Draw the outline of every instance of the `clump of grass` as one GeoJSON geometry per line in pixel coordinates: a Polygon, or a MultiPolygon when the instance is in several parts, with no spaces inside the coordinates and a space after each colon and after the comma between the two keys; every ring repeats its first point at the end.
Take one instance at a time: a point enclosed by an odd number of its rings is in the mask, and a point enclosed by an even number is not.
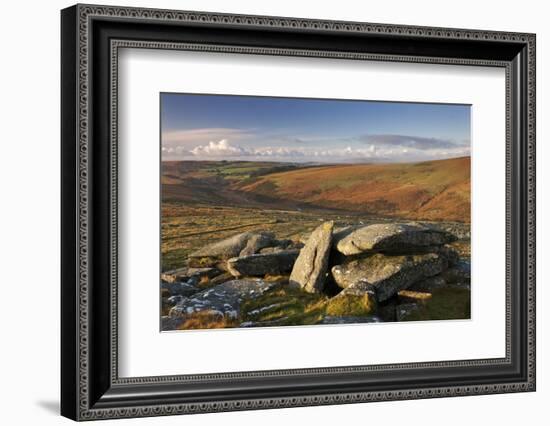
{"type": "Polygon", "coordinates": [[[229,272],[225,272],[212,278],[205,276],[202,277],[197,285],[201,291],[215,286],[227,281],[234,279],[234,278],[229,272]]]}
{"type": "Polygon", "coordinates": [[[186,258],[190,250],[182,249],[176,249],[169,251],[163,251],[162,256],[162,270],[165,271],[178,268],[182,266],[182,260],[186,259],[186,258]]]}
{"type": "Polygon", "coordinates": [[[289,279],[289,275],[272,275],[268,274],[264,276],[264,281],[269,282],[276,282],[282,284],[288,284],[289,279]]]}
{"type": "Polygon", "coordinates": [[[186,320],[179,326],[178,330],[203,329],[230,328],[238,327],[240,321],[234,318],[230,318],[217,312],[207,311],[199,311],[186,316],[186,320]]]}
{"type": "Polygon", "coordinates": [[[192,258],[192,262],[190,259],[189,262],[189,266],[197,268],[210,267],[212,267],[215,262],[216,264],[216,261],[211,257],[201,257],[199,258],[192,258]]]}
{"type": "Polygon", "coordinates": [[[376,307],[376,304],[372,296],[366,294],[364,295],[340,295],[329,300],[326,305],[326,314],[333,316],[363,316],[372,314],[376,307]]]}
{"type": "Polygon", "coordinates": [[[446,287],[446,288],[437,289],[433,290],[431,299],[420,305],[419,309],[412,312],[401,320],[405,321],[436,320],[463,319],[467,319],[471,318],[471,307],[470,290],[461,288],[446,287]]]}

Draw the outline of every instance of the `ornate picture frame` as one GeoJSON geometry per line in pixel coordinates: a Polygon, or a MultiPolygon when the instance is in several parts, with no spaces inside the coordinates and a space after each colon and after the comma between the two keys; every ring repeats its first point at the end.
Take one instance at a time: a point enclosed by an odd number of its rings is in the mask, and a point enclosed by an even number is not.
{"type": "Polygon", "coordinates": [[[348,22],[87,5],[77,5],[61,11],[62,87],[61,157],[62,161],[62,267],[61,300],[62,339],[61,414],[75,420],[85,420],[257,409],[531,391],[535,390],[535,34],[348,22]],[[118,50],[129,47],[139,49],[183,50],[285,56],[498,67],[506,72],[506,198],[506,337],[504,358],[349,366],[329,366],[317,368],[142,377],[119,377],[117,294],[118,224],[117,126],[118,50]]]}

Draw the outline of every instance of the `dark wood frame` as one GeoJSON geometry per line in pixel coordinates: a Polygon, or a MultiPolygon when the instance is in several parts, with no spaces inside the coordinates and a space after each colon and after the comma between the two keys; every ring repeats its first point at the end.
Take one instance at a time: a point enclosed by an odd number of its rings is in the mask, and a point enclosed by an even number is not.
{"type": "Polygon", "coordinates": [[[298,19],[80,5],[76,5],[61,12],[62,47],[62,152],[62,197],[61,370],[61,413],[72,419],[81,420],[282,407],[526,391],[535,391],[535,35],[528,34],[298,19]],[[505,67],[507,77],[507,230],[507,339],[506,358],[372,366],[327,367],[322,369],[283,370],[186,376],[119,378],[117,371],[116,202],[117,196],[116,151],[116,120],[117,50],[121,47],[209,50],[278,55],[333,57],[354,60],[382,60],[505,67]]]}

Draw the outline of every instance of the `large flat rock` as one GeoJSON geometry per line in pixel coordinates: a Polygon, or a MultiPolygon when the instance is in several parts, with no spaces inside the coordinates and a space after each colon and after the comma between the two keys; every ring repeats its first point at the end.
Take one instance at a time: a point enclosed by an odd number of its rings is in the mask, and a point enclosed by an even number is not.
{"type": "Polygon", "coordinates": [[[429,253],[418,255],[405,255],[391,256],[380,254],[375,254],[368,257],[352,260],[341,265],[334,266],[331,271],[334,279],[338,286],[345,289],[341,294],[354,293],[362,291],[375,291],[377,301],[387,300],[399,291],[407,288],[420,280],[439,274],[447,268],[448,262],[446,257],[437,253],[429,253]]]}
{"type": "Polygon", "coordinates": [[[345,255],[354,255],[362,253],[376,252],[395,253],[411,253],[429,247],[439,246],[456,240],[455,236],[447,232],[423,225],[417,224],[409,224],[389,223],[387,224],[374,224],[365,226],[354,230],[338,240],[336,244],[337,250],[345,255]]]}
{"type": "Polygon", "coordinates": [[[322,224],[315,229],[311,234],[305,245],[301,250],[292,270],[289,280],[290,285],[298,285],[306,291],[312,293],[316,293],[321,292],[324,288],[328,268],[329,258],[332,241],[332,232],[334,224],[330,221],[322,224]]]}
{"type": "Polygon", "coordinates": [[[288,250],[261,254],[254,254],[246,256],[229,259],[227,263],[228,270],[234,277],[251,276],[262,276],[267,274],[276,275],[284,274],[290,272],[299,254],[299,250],[288,250]]]}

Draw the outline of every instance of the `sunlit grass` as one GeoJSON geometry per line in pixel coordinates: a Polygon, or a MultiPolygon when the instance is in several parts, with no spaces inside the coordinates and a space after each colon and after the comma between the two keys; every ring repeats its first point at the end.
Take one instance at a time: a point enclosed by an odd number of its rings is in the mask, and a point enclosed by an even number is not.
{"type": "Polygon", "coordinates": [[[375,305],[368,297],[351,296],[330,298],[325,295],[308,293],[288,285],[282,285],[277,288],[267,292],[259,298],[245,302],[241,308],[243,321],[250,321],[256,323],[270,325],[307,325],[318,324],[326,315],[339,316],[371,316],[375,305]]]}
{"type": "Polygon", "coordinates": [[[209,244],[232,236],[241,232],[254,231],[271,231],[280,239],[292,239],[298,241],[300,236],[311,231],[318,226],[321,220],[333,220],[343,223],[354,223],[359,219],[355,216],[346,218],[345,216],[314,213],[310,212],[266,210],[237,207],[188,206],[174,202],[164,202],[162,208],[161,239],[162,270],[165,271],[183,266],[189,254],[209,244]]]}

